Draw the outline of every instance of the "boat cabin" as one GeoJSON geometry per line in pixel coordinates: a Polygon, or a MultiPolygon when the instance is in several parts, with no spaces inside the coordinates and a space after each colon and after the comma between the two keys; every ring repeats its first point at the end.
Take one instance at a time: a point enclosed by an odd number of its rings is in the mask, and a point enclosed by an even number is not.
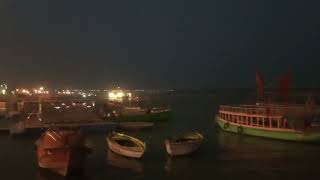
{"type": "Polygon", "coordinates": [[[219,114],[219,118],[227,123],[249,127],[258,128],[256,127],[265,128],[276,130],[302,130],[306,128],[311,127],[313,123],[312,124],[311,119],[310,113],[306,112],[300,107],[289,107],[281,106],[283,107],[278,106],[274,107],[273,106],[257,105],[242,105],[237,107],[229,106],[220,106],[219,114]]]}

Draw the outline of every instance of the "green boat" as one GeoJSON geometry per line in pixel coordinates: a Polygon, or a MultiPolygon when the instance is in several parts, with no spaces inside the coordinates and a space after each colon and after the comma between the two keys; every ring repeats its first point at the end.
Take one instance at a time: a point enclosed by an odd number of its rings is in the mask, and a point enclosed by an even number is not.
{"type": "Polygon", "coordinates": [[[116,116],[114,121],[119,122],[132,122],[139,121],[156,122],[169,120],[172,118],[173,112],[171,109],[150,109],[152,110],[144,109],[130,109],[132,110],[123,111],[117,115],[116,116]]]}
{"type": "Polygon", "coordinates": [[[216,117],[216,121],[220,128],[225,131],[239,134],[240,135],[245,135],[268,138],[280,140],[303,142],[320,142],[320,124],[317,118],[317,114],[319,114],[319,107],[311,109],[302,105],[282,105],[270,104],[266,105],[263,104],[259,105],[251,105],[229,106],[220,106],[219,113],[216,117]]]}

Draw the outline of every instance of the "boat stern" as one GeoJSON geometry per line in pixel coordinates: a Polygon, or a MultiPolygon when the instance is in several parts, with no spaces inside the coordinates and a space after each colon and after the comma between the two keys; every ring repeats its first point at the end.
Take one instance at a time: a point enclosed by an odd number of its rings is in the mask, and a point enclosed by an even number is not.
{"type": "Polygon", "coordinates": [[[170,142],[169,140],[165,140],[165,147],[168,154],[171,155],[173,154],[171,149],[170,142]]]}
{"type": "Polygon", "coordinates": [[[316,130],[307,131],[303,134],[302,141],[309,142],[316,142],[320,143],[320,129],[314,129],[316,130]]]}

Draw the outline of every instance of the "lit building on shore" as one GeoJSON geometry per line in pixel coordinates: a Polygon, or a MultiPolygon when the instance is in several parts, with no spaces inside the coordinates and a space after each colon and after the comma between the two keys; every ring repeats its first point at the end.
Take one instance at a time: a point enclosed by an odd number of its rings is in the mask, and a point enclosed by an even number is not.
{"type": "Polygon", "coordinates": [[[19,88],[17,89],[13,92],[17,95],[26,95],[31,96],[32,95],[30,91],[30,90],[23,88],[19,88]]]}
{"type": "Polygon", "coordinates": [[[73,96],[77,97],[79,96],[83,98],[92,97],[96,97],[97,95],[98,89],[97,91],[95,90],[78,90],[80,89],[71,90],[65,89],[67,90],[55,90],[55,92],[57,95],[64,96],[73,96]]]}
{"type": "Polygon", "coordinates": [[[48,95],[49,93],[48,89],[47,91],[43,86],[38,87],[40,88],[35,88],[33,89],[33,93],[37,95],[48,95]]]}
{"type": "Polygon", "coordinates": [[[8,90],[8,86],[5,84],[1,84],[0,87],[0,95],[6,95],[8,90]]]}
{"type": "Polygon", "coordinates": [[[31,90],[30,90],[26,88],[17,88],[14,92],[13,90],[13,94],[20,95],[31,96],[36,95],[34,96],[41,95],[49,95],[47,94],[51,93],[42,86],[38,87],[40,88],[34,88],[31,90]]]}
{"type": "Polygon", "coordinates": [[[131,101],[132,95],[132,93],[128,90],[124,90],[119,88],[115,90],[112,90],[108,91],[108,99],[109,101],[122,102],[126,100],[131,101]]]}

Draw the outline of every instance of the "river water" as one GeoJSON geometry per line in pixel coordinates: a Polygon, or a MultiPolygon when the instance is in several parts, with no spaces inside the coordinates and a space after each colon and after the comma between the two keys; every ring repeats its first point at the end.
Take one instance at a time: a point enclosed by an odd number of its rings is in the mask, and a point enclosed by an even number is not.
{"type": "Polygon", "coordinates": [[[209,93],[178,93],[180,94],[159,95],[152,98],[154,104],[163,104],[170,105],[174,111],[174,117],[170,121],[157,124],[153,129],[136,132],[130,132],[129,134],[134,135],[146,141],[148,148],[146,153],[143,159],[138,161],[124,161],[126,169],[112,166],[108,163],[113,155],[109,153],[109,157],[106,146],[105,137],[107,133],[97,132],[88,135],[90,140],[93,145],[94,150],[87,160],[85,172],[83,175],[72,177],[61,177],[46,171],[40,170],[37,165],[34,142],[38,136],[11,137],[4,135],[0,135],[0,150],[1,170],[0,179],[46,180],[59,180],[68,179],[72,180],[135,179],[161,180],[166,179],[262,179],[295,179],[310,178],[317,179],[320,175],[320,145],[278,141],[260,138],[240,136],[235,134],[223,132],[214,124],[214,117],[220,104],[236,103],[241,100],[237,94],[209,93]],[[191,156],[178,158],[169,158],[164,150],[164,138],[174,135],[196,130],[203,133],[205,137],[204,144],[199,152],[191,156]]]}

